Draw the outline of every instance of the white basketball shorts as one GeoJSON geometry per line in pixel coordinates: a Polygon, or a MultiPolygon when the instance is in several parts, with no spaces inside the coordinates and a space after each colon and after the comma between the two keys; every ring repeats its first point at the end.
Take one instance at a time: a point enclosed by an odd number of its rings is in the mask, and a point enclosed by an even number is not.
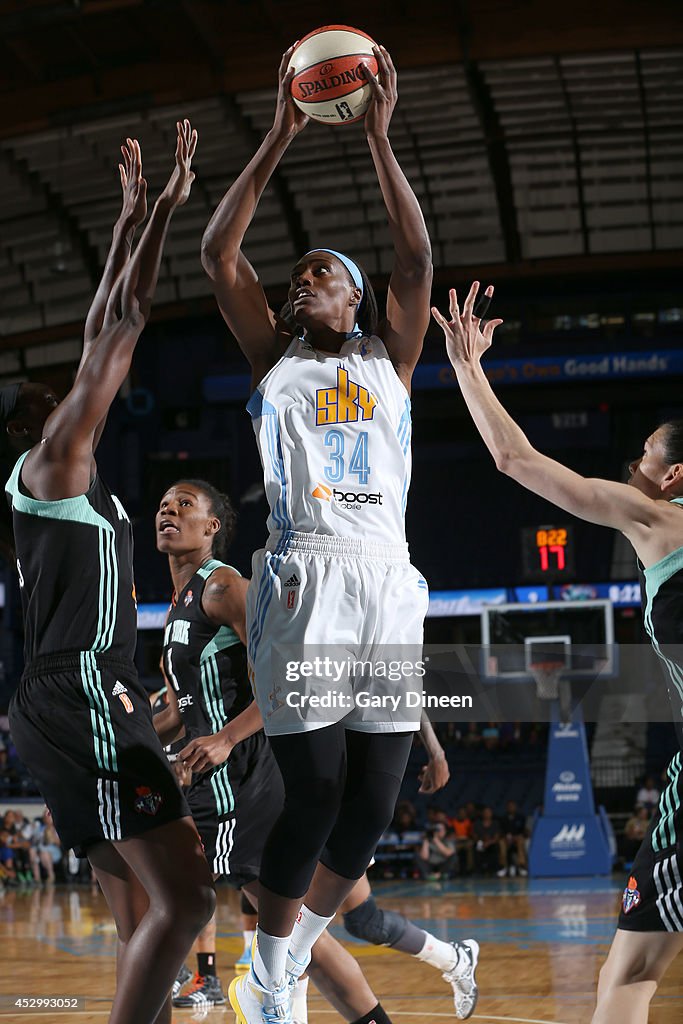
{"type": "Polygon", "coordinates": [[[247,638],[251,681],[268,736],[321,728],[340,721],[350,729],[373,732],[415,731],[420,725],[424,663],[422,659],[423,623],[429,601],[426,581],[410,563],[407,545],[383,545],[352,539],[288,531],[271,537],[266,547],[253,555],[252,578],[247,597],[247,638]]]}

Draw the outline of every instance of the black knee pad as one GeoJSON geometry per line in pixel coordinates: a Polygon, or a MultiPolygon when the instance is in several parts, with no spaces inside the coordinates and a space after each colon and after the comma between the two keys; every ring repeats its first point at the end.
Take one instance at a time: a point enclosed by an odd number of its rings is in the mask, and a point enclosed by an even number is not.
{"type": "Polygon", "coordinates": [[[366,942],[377,945],[393,946],[400,940],[405,931],[407,922],[403,916],[390,910],[384,910],[376,905],[375,898],[371,895],[364,903],[343,915],[344,925],[349,934],[366,942]]]}

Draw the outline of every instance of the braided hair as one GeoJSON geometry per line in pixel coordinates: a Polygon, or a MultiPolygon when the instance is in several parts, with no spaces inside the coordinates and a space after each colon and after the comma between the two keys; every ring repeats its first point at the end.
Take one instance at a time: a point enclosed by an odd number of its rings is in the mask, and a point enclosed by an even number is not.
{"type": "Polygon", "coordinates": [[[225,561],[234,536],[237,520],[237,514],[228,496],[220,491],[207,481],[199,479],[182,479],[171,486],[177,487],[184,483],[189,485],[204,494],[209,501],[211,512],[220,522],[220,528],[213,537],[212,544],[212,556],[221,561],[225,561]]]}

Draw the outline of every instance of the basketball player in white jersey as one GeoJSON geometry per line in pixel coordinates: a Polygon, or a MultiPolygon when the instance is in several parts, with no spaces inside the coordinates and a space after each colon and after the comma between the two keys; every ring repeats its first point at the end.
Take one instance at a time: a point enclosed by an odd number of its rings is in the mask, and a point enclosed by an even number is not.
{"type": "MultiPolygon", "coordinates": [[[[291,100],[290,48],[282,57],[275,122],[252,160],[225,195],[205,231],[201,261],[212,280],[221,312],[251,365],[254,391],[249,405],[262,460],[270,512],[268,546],[255,554],[247,610],[248,651],[256,697],[285,785],[287,802],[266,843],[261,866],[257,947],[251,971],[231,984],[230,999],[240,1024],[290,1021],[288,989],[305,968],[313,945],[366,868],[391,817],[419,716],[360,708],[355,673],[332,680],[316,667],[303,696],[343,696],[340,705],[319,712],[301,703],[302,685],[292,681],[289,670],[312,655],[323,657],[332,650],[356,660],[388,643],[419,651],[428,596],[426,582],[409,563],[403,518],[410,477],[410,384],[428,322],[432,272],[430,243],[419,204],[392,151],[387,132],[397,97],[396,74],[387,50],[378,46],[379,82],[365,69],[373,97],[363,125],[384,202],[394,248],[394,261],[387,297],[386,318],[379,325],[371,285],[356,263],[342,253],[318,246],[300,258],[291,272],[288,304],[278,317],[269,307],[256,273],[242,252],[243,239],[262,194],[286,149],[308,121],[291,100]]],[[[476,945],[461,946],[463,984],[473,991],[476,945]]],[[[357,1024],[387,1024],[382,1008],[369,1006],[357,1024]]],[[[400,693],[400,683],[389,683],[384,695],[400,693]]],[[[311,165],[312,176],[325,170],[311,165]]]]}

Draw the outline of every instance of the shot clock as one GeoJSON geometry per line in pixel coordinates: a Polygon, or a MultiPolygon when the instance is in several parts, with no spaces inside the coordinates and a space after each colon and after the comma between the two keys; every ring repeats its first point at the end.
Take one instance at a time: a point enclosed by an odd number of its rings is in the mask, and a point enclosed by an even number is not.
{"type": "Polygon", "coordinates": [[[521,530],[522,562],[523,579],[533,582],[554,582],[572,578],[574,574],[574,532],[571,526],[539,526],[537,527],[526,527],[521,530]]]}

